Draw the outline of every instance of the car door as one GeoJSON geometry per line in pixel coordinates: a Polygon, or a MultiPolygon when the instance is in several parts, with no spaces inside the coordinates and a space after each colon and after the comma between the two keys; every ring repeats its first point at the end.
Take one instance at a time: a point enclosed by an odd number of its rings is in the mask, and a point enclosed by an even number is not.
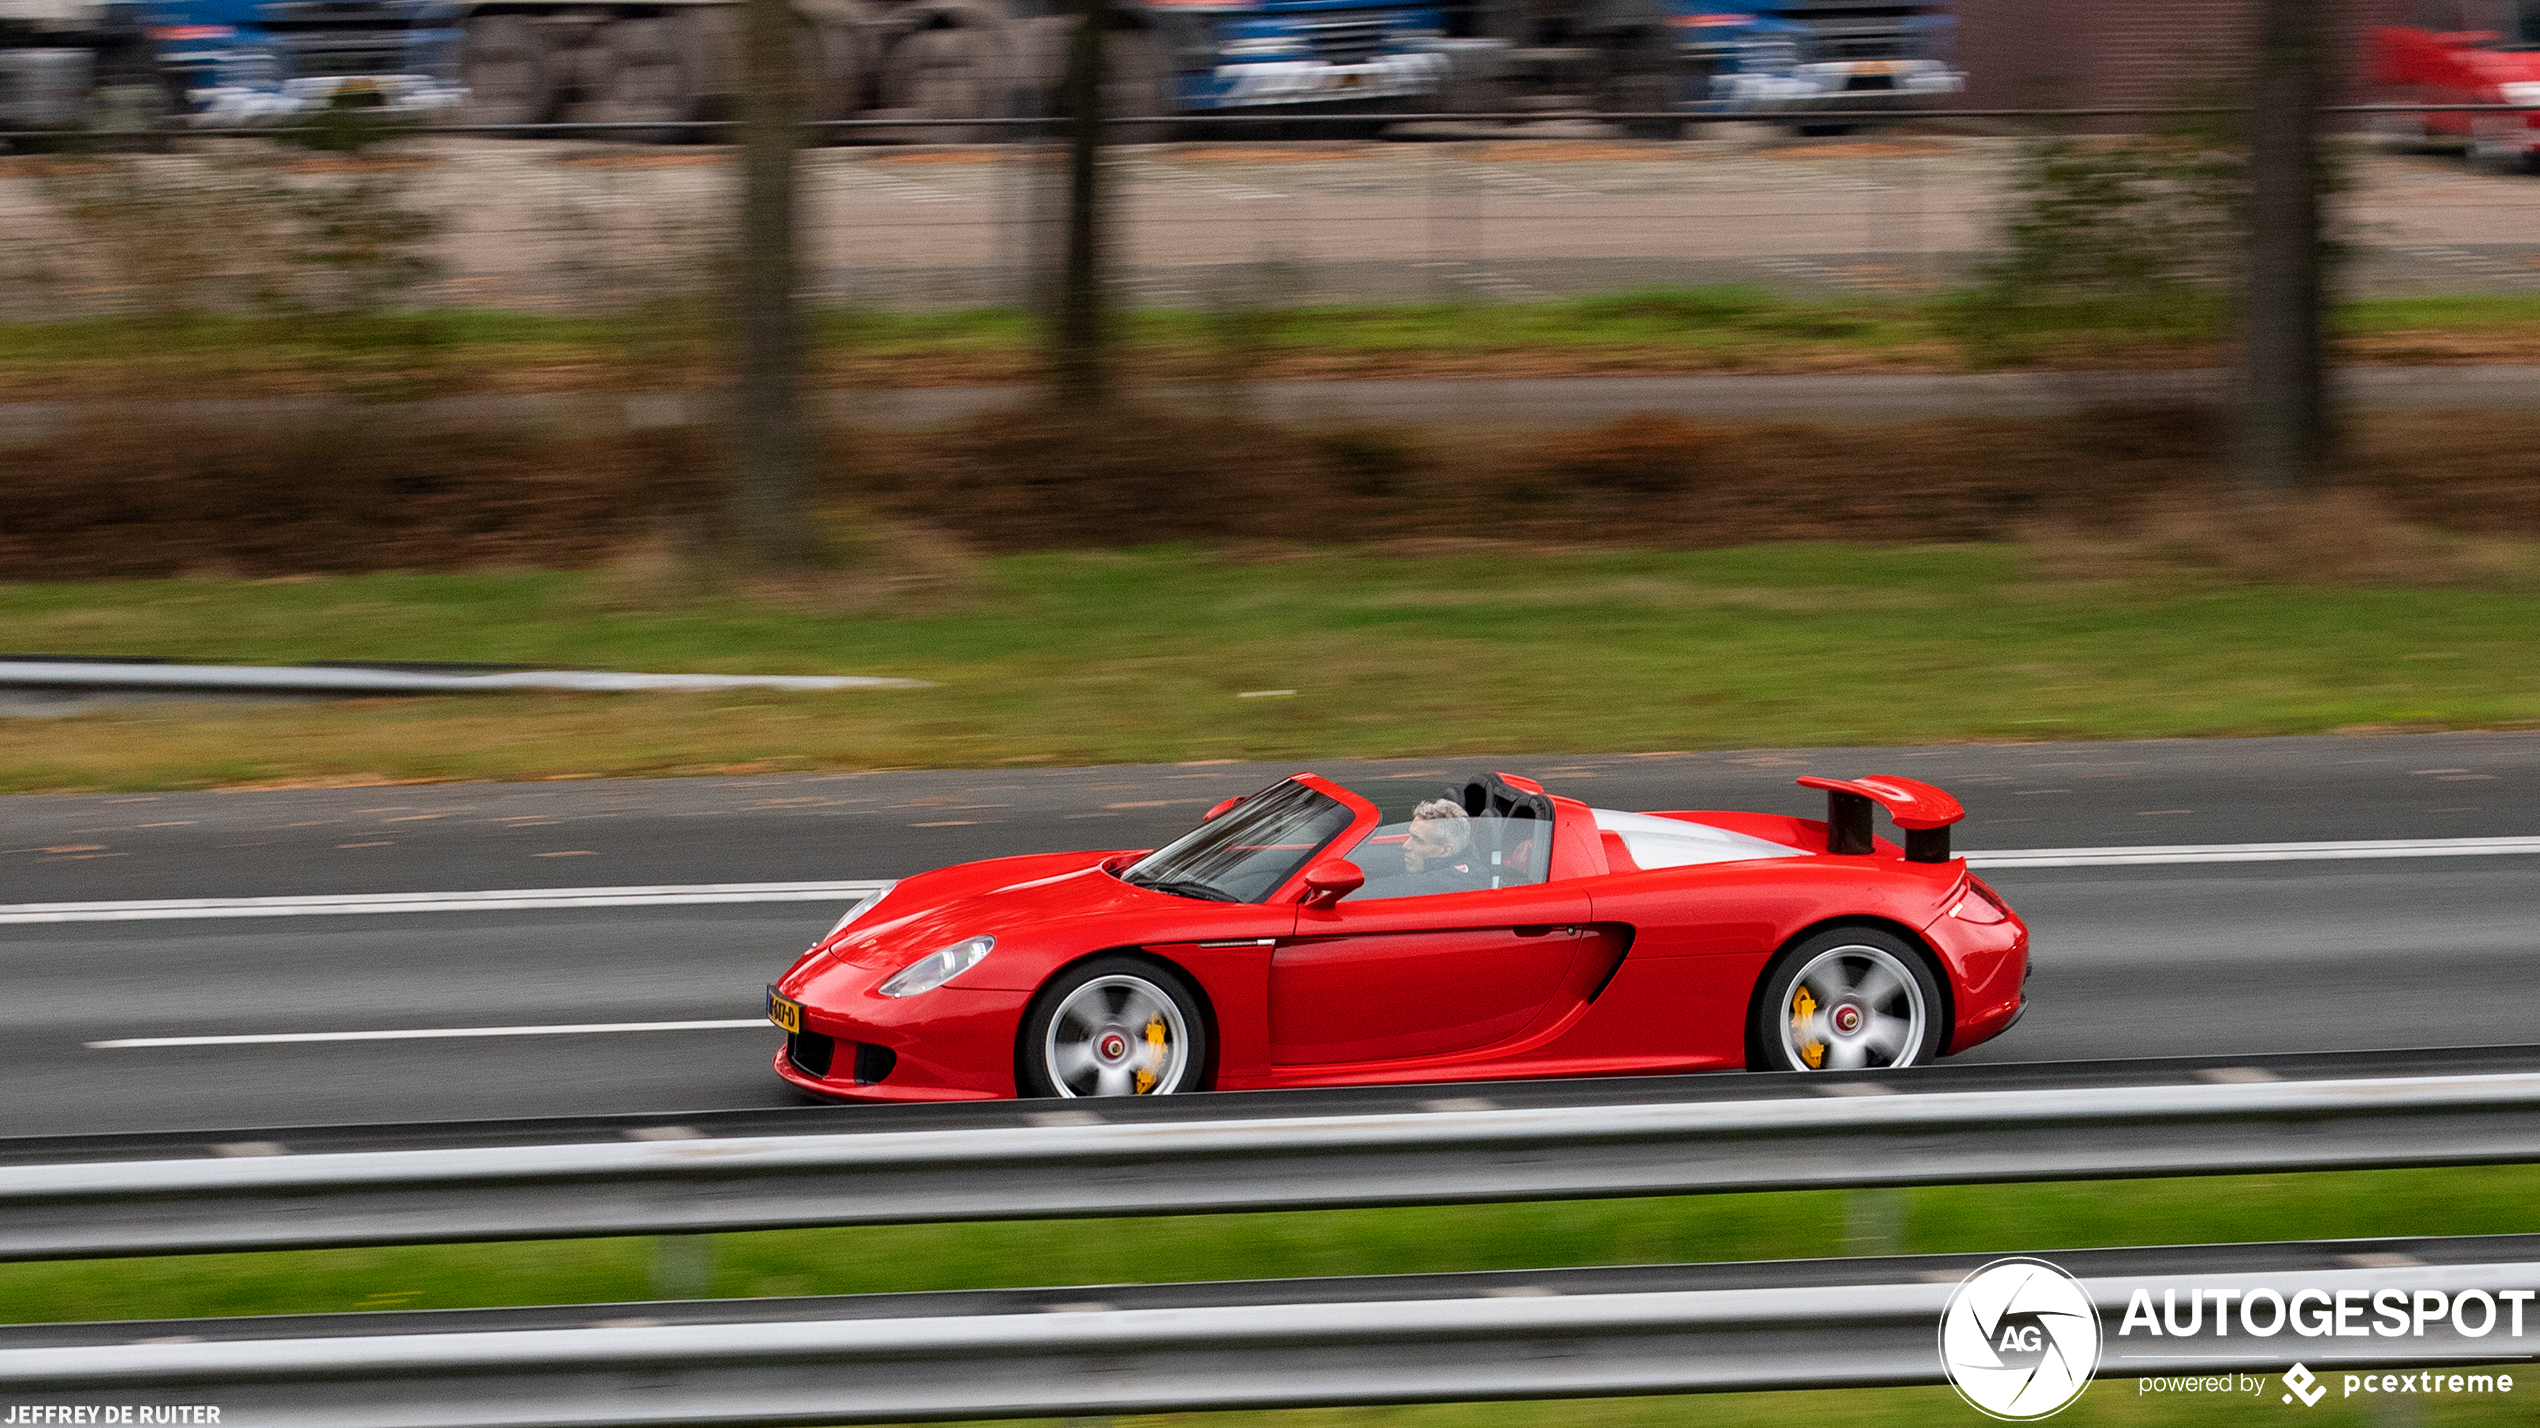
{"type": "Polygon", "coordinates": [[[1301,908],[1294,935],[1279,942],[1270,965],[1270,1040],[1273,1065],[1292,1066],[1399,1060],[1471,1050],[1513,1037],[1530,1025],[1562,991],[1590,913],[1589,896],[1574,883],[1537,884],[1365,901],[1350,899],[1328,908],[1301,908]]]}

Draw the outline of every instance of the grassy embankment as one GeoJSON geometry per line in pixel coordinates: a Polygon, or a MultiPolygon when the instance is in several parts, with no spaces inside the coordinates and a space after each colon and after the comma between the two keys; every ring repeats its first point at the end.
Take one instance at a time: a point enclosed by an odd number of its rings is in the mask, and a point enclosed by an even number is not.
{"type": "MultiPolygon", "coordinates": [[[[2460,588],[2255,587],[2183,575],[2131,583],[2062,579],[2016,548],[1779,547],[1694,553],[1484,551],[1419,559],[1331,551],[1249,565],[1190,550],[1016,557],[939,572],[914,593],[852,586],[783,603],[664,596],[623,571],[0,587],[0,644],[10,649],[255,660],[391,657],[773,672],[866,671],[939,679],[936,690],[818,696],[564,697],[264,708],[206,706],[0,724],[0,763],[13,787],[171,787],[298,779],[498,777],[904,764],[1711,746],[2518,725],[2540,722],[2540,648],[2528,574],[2460,588]]],[[[877,1228],[719,1237],[711,1294],[752,1295],[1828,1255],[1874,1247],[1848,1237],[1843,1193],[1057,1224],[877,1228]]],[[[2510,1169],[1908,1191],[1900,1249],[1971,1252],[2214,1240],[2533,1231],[2540,1170],[2510,1169]]],[[[43,1320],[626,1300],[653,1296],[649,1242],[618,1240],[0,1267],[0,1317],[43,1320]]],[[[1171,1420],[1236,1428],[1515,1428],[1811,1421],[1876,1426],[1955,1420],[1968,1411],[1943,1389],[1199,1416],[1171,1420]]],[[[2235,1410],[2204,1399],[2139,1400],[2122,1380],[2098,1386],[2065,1421],[2130,1426],[2213,1422],[2235,1410]]],[[[2505,1422],[2507,1406],[2428,1403],[2425,1423],[2505,1422]]],[[[2365,1421],[2334,1399],[2311,1415],[2326,1424],[2365,1421]]]]}
{"type": "Polygon", "coordinates": [[[536,695],[271,706],[185,705],[0,722],[0,790],[151,789],[263,783],[698,774],[886,767],[1718,748],[2540,726],[2540,634],[2530,553],[2486,584],[2400,589],[2243,585],[2184,574],[2140,582],[2062,577],[2022,548],[1790,545],[1700,552],[1482,550],[1414,559],[1374,552],[1272,552],[1264,564],[1182,549],[962,560],[896,595],[885,577],[848,571],[836,587],[769,599],[664,594],[623,570],[0,586],[0,650],[248,662],[375,658],[747,673],[864,673],[922,678],[937,688],[824,694],[536,695]]]}
{"type": "MultiPolygon", "coordinates": [[[[2058,367],[2211,365],[2223,359],[2216,342],[2195,332],[2111,328],[2091,313],[2040,314],[2016,348],[1970,343],[1948,297],[1805,301],[1737,287],[1656,290],[1557,302],[1333,306],[1227,315],[1146,309],[1123,316],[1123,358],[1130,380],[1190,380],[1236,368],[1253,377],[1478,375],[1543,376],[1630,372],[1955,371],[1993,363],[2058,367]]],[[[473,391],[660,389],[717,381],[717,331],[704,308],[671,304],[606,317],[461,310],[327,318],[110,318],[0,325],[0,396],[19,398],[361,390],[380,397],[473,391]]],[[[913,386],[1030,380],[1039,371],[1038,328],[1017,310],[931,313],[823,312],[813,324],[816,380],[843,385],[913,386]]],[[[2540,362],[2540,297],[2466,296],[2356,301],[2338,314],[2342,358],[2358,362],[2540,362]]]]}

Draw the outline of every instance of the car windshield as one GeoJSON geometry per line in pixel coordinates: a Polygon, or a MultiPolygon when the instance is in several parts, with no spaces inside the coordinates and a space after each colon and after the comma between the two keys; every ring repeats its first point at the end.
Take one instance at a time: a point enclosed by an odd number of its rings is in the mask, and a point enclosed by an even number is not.
{"type": "Polygon", "coordinates": [[[1290,780],[1254,795],[1173,843],[1146,856],[1121,874],[1126,882],[1178,895],[1228,902],[1260,902],[1279,887],[1317,851],[1348,827],[1353,815],[1345,804],[1309,787],[1290,780]]]}

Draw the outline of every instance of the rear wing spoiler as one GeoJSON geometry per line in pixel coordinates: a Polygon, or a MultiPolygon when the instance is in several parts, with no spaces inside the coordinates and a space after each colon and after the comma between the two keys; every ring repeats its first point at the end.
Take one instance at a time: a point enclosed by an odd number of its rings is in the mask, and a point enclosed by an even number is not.
{"type": "Polygon", "coordinates": [[[1943,863],[1951,860],[1949,827],[1964,818],[1964,810],[1954,798],[1935,786],[1899,776],[1876,775],[1848,781],[1805,775],[1795,781],[1801,786],[1827,792],[1828,854],[1865,855],[1873,851],[1872,804],[1883,806],[1906,837],[1905,857],[1910,862],[1943,863]]]}

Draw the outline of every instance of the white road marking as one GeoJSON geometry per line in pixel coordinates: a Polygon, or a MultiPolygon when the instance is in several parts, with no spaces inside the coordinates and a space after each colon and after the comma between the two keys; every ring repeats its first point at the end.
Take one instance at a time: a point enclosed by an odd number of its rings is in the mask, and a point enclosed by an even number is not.
{"type": "Polygon", "coordinates": [[[395,1040],[590,1034],[772,1027],[765,1018],[661,1022],[388,1030],[135,1038],[86,1042],[90,1049],[119,1049],[395,1040]]]}
{"type": "Polygon", "coordinates": [[[579,908],[855,900],[892,886],[891,880],[840,881],[576,888],[343,895],[189,899],[0,905],[0,924],[561,909],[579,908]]]}
{"type": "Polygon", "coordinates": [[[2347,841],[2012,850],[1966,853],[1966,861],[1975,868],[2018,868],[2387,859],[2540,854],[2540,837],[2516,837],[2347,841]]]}
{"type": "MultiPolygon", "coordinates": [[[[521,910],[855,900],[893,885],[888,879],[823,882],[654,886],[0,905],[0,924],[521,910]]],[[[2108,847],[1971,851],[1963,854],[1971,867],[1985,869],[2259,862],[2366,860],[2540,854],[2540,836],[2108,847]]]]}

